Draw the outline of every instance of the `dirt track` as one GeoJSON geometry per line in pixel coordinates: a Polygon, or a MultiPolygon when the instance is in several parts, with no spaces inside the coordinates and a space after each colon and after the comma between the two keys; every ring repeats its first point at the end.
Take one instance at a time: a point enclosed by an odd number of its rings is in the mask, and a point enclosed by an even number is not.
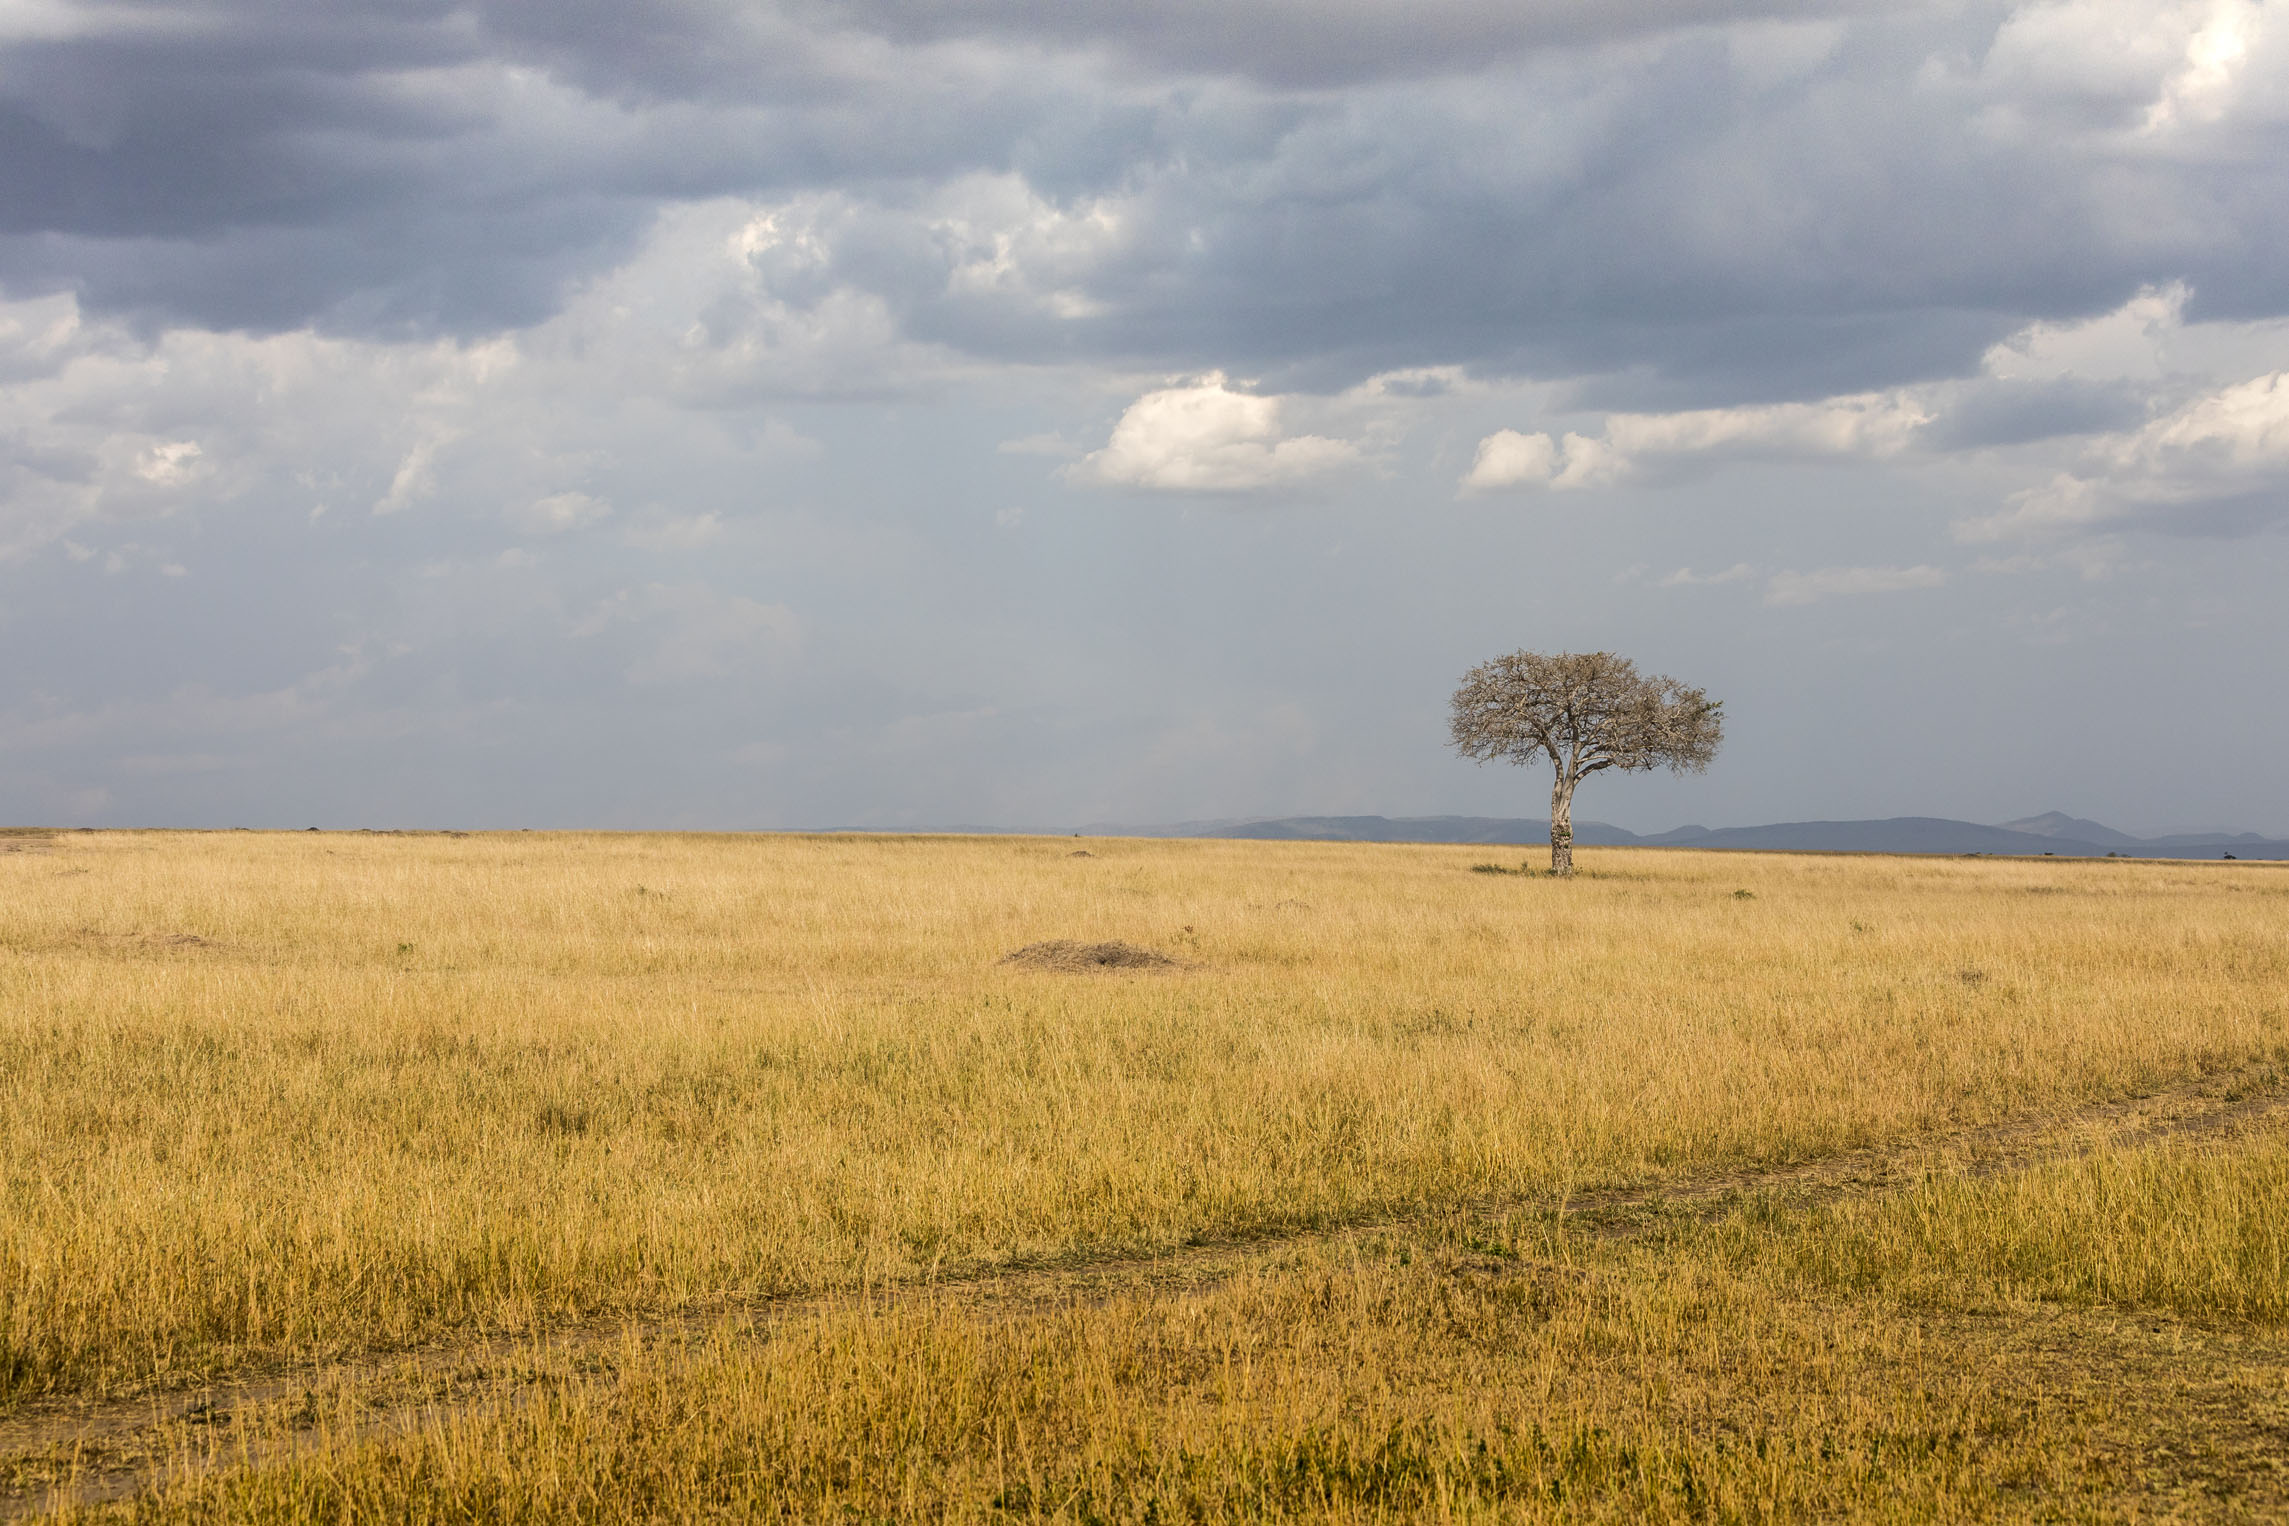
{"type": "Polygon", "coordinates": [[[37,1400],[0,1423],[0,1522],[61,1508],[125,1499],[177,1476],[185,1455],[201,1456],[195,1470],[275,1460],[296,1450],[324,1400],[331,1413],[347,1398],[355,1411],[354,1436],[380,1436],[419,1424],[438,1413],[440,1391],[452,1408],[514,1402],[529,1388],[536,1354],[560,1359],[690,1336],[728,1323],[771,1321],[836,1302],[928,1296],[1008,1311],[1147,1293],[1201,1290],[1302,1245],[1333,1243],[1458,1214],[1539,1211],[1561,1214],[1576,1231],[1615,1236],[1641,1233],[1662,1222],[1719,1216],[1748,1195],[1778,1194],[1789,1207],[1806,1208],[1847,1195],[1899,1190],[1936,1173],[1984,1177],[2112,1144],[2224,1136],[2289,1115],[2289,1091],[2275,1078],[2220,1073],[2154,1093],[2060,1115],[1933,1136],[1894,1148],[1854,1151],[1796,1165],[1703,1177],[1661,1186],[1550,1199],[1468,1203],[1419,1214],[1175,1250],[962,1273],[929,1281],[764,1300],[720,1301],[649,1319],[593,1321],[512,1337],[436,1343],[404,1351],[253,1374],[193,1390],[105,1401],[37,1400]],[[221,1443],[185,1449],[183,1438],[201,1432],[221,1443]]]}

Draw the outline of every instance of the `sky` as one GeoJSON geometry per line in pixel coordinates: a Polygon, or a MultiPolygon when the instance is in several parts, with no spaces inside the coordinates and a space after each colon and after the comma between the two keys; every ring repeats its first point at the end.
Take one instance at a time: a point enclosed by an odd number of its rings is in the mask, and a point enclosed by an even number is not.
{"type": "Polygon", "coordinates": [[[1314,813],[1537,815],[1547,778],[1452,755],[1446,699],[1469,666],[1504,651],[1611,649],[1724,700],[1727,744],[1706,774],[1593,779],[1575,813],[1640,829],[1925,813],[1992,822],[2058,808],[2132,830],[2289,828],[2289,1],[1108,0],[7,0],[0,39],[0,820],[61,825],[584,827],[1038,826],[1314,813]]]}

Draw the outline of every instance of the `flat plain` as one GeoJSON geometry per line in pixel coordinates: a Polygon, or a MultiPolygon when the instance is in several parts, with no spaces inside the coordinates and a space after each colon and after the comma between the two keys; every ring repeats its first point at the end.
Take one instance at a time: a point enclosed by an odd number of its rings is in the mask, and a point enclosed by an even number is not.
{"type": "Polygon", "coordinates": [[[1796,856],[1589,848],[1574,881],[1487,871],[1488,848],[1134,840],[557,834],[21,833],[0,839],[0,1514],[151,1521],[2284,1519],[2289,1494],[2289,865],[1796,856]],[[1052,940],[1154,950],[1162,966],[1035,968],[1005,955],[1052,940]]]}

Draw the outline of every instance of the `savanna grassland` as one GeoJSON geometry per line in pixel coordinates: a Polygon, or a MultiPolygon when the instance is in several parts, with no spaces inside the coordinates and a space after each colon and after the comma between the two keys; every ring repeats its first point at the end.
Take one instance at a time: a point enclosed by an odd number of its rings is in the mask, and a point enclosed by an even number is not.
{"type": "Polygon", "coordinates": [[[785,1519],[2263,1520],[2289,1518],[2289,865],[1856,858],[1584,849],[1575,881],[1474,871],[1489,849],[1190,841],[733,836],[58,833],[0,839],[0,1512],[178,1522],[785,1519]],[[1172,968],[1065,973],[1002,962],[1042,939],[1119,940],[1170,955],[1172,968]]]}

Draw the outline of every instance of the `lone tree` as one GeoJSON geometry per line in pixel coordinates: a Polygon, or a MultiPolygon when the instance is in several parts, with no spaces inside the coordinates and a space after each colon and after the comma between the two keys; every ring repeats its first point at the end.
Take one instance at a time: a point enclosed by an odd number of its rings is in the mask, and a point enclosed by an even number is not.
{"type": "Polygon", "coordinates": [[[1722,703],[1669,677],[1641,675],[1631,660],[1609,652],[1542,654],[1518,650],[1472,668],[1452,698],[1451,741],[1460,755],[1482,763],[1499,759],[1522,765],[1546,755],[1555,769],[1551,803],[1551,873],[1564,877],[1573,873],[1571,804],[1580,780],[1600,770],[1647,771],[1664,765],[1674,772],[1701,771],[1713,759],[1722,737],[1722,703]]]}

